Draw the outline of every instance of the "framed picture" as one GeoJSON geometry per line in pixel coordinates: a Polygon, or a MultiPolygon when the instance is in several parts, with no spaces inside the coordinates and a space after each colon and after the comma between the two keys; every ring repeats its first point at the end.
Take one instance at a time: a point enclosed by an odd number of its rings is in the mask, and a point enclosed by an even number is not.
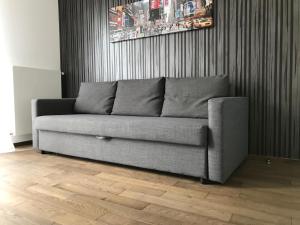
{"type": "Polygon", "coordinates": [[[158,35],[172,33],[199,29],[213,26],[213,12],[214,8],[213,3],[214,0],[142,0],[130,4],[117,6],[110,9],[109,16],[110,38],[111,42],[140,38],[158,35]]]}

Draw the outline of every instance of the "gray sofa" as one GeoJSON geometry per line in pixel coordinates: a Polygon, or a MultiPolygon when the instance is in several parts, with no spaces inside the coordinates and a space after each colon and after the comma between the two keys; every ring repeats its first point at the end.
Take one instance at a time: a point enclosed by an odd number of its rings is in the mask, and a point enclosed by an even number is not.
{"type": "Polygon", "coordinates": [[[244,97],[229,97],[229,82],[226,76],[211,77],[194,79],[161,78],[145,80],[132,80],[113,82],[82,83],[78,97],[74,99],[32,99],[33,147],[44,152],[51,152],[126,165],[198,177],[203,181],[214,181],[223,184],[248,155],[248,99],[244,97]]]}

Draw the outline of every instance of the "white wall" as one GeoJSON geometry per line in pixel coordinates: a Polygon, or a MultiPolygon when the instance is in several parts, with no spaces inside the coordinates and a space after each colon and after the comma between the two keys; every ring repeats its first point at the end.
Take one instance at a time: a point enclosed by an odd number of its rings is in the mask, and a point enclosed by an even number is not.
{"type": "Polygon", "coordinates": [[[56,70],[60,70],[60,58],[59,35],[58,1],[54,0],[0,0],[0,19],[3,25],[7,48],[9,52],[11,62],[13,65],[56,70]]]}
{"type": "MultiPolygon", "coordinates": [[[[24,130],[31,130],[23,127],[28,125],[28,115],[22,115],[22,111],[27,113],[31,106],[23,103],[19,103],[19,99],[14,102],[14,93],[18,93],[18,95],[27,94],[28,97],[40,97],[31,92],[33,87],[26,84],[16,86],[17,90],[14,90],[13,83],[14,72],[13,68],[20,67],[26,67],[23,72],[19,69],[17,77],[24,76],[24,81],[29,74],[27,69],[31,69],[38,72],[41,76],[49,74],[49,71],[54,74],[53,78],[56,79],[60,76],[60,57],[59,32],[58,1],[54,0],[0,0],[0,114],[0,118],[5,118],[6,126],[0,130],[0,141],[1,139],[1,133],[17,133],[22,134],[24,130]],[[15,131],[17,127],[22,127],[22,130],[15,131]],[[20,104],[24,106],[20,110],[20,104]],[[15,109],[18,109],[16,113],[15,109]]],[[[41,97],[54,97],[60,96],[60,93],[55,92],[61,87],[53,88],[53,92],[41,97]]]]}
{"type": "Polygon", "coordinates": [[[55,70],[35,69],[31,68],[14,66],[13,71],[14,96],[15,126],[15,130],[13,138],[13,142],[20,142],[33,139],[31,137],[32,130],[31,115],[31,100],[35,98],[61,98],[61,77],[59,71],[55,70]]]}

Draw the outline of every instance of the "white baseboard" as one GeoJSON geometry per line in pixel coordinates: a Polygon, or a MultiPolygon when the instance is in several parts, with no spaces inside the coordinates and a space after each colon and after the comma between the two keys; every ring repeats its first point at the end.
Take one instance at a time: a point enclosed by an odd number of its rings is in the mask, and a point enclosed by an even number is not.
{"type": "Polygon", "coordinates": [[[29,141],[33,140],[32,139],[32,134],[23,134],[25,135],[21,135],[11,136],[12,140],[12,141],[14,144],[17,143],[29,141]]]}

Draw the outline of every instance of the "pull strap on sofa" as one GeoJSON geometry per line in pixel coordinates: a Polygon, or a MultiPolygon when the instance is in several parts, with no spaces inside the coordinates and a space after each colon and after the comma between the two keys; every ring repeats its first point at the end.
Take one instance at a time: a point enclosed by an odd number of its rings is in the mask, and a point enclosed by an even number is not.
{"type": "Polygon", "coordinates": [[[161,78],[145,80],[126,80],[115,82],[82,83],[77,99],[32,99],[33,147],[44,152],[50,152],[103,161],[197,177],[203,181],[207,180],[224,183],[238,166],[244,161],[248,154],[248,99],[244,97],[229,97],[229,83],[227,75],[213,77],[180,79],[170,78],[161,78]]]}

